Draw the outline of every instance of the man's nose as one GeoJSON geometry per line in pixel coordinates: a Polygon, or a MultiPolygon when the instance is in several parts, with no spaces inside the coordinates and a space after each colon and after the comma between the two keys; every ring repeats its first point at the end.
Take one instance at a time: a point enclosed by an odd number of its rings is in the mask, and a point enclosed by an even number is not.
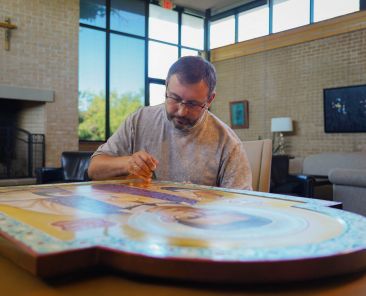
{"type": "Polygon", "coordinates": [[[188,109],[185,104],[181,102],[178,106],[178,115],[183,117],[184,116],[188,113],[188,109]]]}

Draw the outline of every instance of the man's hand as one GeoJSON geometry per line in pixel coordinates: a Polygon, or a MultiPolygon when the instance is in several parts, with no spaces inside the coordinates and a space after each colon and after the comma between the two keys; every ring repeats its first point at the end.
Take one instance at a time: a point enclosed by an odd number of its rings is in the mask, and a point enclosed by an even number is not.
{"type": "Polygon", "coordinates": [[[130,156],[127,162],[128,164],[128,168],[127,166],[128,173],[136,176],[142,178],[147,181],[151,181],[152,176],[152,172],[157,168],[158,162],[153,156],[148,153],[144,151],[138,151],[130,156]]]}

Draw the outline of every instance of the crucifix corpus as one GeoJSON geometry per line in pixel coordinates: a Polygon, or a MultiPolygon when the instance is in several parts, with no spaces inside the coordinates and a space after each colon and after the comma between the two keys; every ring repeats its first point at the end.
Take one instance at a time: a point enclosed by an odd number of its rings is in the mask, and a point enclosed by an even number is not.
{"type": "Polygon", "coordinates": [[[17,27],[16,25],[12,24],[10,18],[5,18],[5,22],[0,22],[0,28],[5,28],[5,50],[10,50],[10,43],[11,31],[12,29],[16,29],[17,27]]]}

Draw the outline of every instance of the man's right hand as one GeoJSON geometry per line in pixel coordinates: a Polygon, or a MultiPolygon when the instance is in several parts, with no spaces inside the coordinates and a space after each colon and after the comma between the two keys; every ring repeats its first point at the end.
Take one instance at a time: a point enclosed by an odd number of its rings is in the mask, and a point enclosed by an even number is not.
{"type": "Polygon", "coordinates": [[[105,154],[100,154],[92,158],[88,169],[88,173],[89,177],[93,180],[105,180],[114,178],[122,176],[133,175],[139,178],[142,178],[147,181],[150,181],[152,177],[152,173],[156,168],[159,162],[153,156],[148,153],[144,151],[139,151],[129,156],[112,156],[105,154]]]}
{"type": "Polygon", "coordinates": [[[128,168],[127,166],[128,173],[144,179],[148,181],[151,181],[152,176],[152,172],[156,169],[158,164],[158,160],[148,153],[144,151],[138,151],[130,156],[127,162],[128,164],[128,168]]]}

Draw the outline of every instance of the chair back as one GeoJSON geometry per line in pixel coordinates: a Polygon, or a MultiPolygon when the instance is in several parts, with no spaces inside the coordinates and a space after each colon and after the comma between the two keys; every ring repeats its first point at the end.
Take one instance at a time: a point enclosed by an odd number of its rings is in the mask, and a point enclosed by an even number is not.
{"type": "Polygon", "coordinates": [[[66,181],[74,181],[72,182],[84,181],[85,172],[88,168],[91,156],[94,152],[86,151],[66,151],[62,153],[61,160],[61,164],[63,169],[64,179],[66,181]]]}
{"type": "Polygon", "coordinates": [[[269,192],[270,184],[271,171],[272,151],[272,141],[269,139],[263,139],[265,140],[248,141],[244,141],[243,144],[245,149],[251,166],[252,174],[252,186],[254,191],[269,192]]]}

